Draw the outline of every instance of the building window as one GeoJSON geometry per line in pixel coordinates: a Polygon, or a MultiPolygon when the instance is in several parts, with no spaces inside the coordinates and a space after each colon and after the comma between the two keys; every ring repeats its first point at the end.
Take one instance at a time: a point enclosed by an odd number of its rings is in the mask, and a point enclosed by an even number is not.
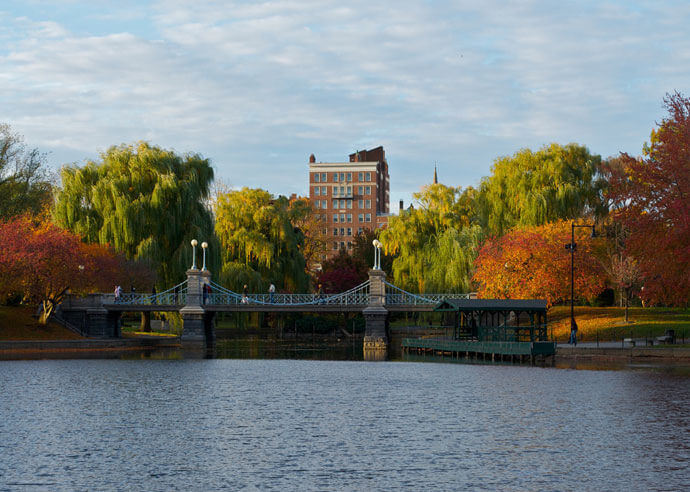
{"type": "Polygon", "coordinates": [[[345,180],[345,173],[340,173],[340,182],[344,182],[345,180]]]}
{"type": "Polygon", "coordinates": [[[344,209],[347,208],[347,200],[341,200],[340,203],[340,208],[344,209]]]}
{"type": "Polygon", "coordinates": [[[347,235],[350,236],[352,235],[352,228],[348,227],[347,230],[347,235]]]}
{"type": "Polygon", "coordinates": [[[362,186],[358,186],[358,193],[359,195],[363,195],[364,189],[364,187],[362,186]]]}
{"type": "Polygon", "coordinates": [[[332,207],[335,209],[339,208],[338,207],[338,200],[333,200],[332,207]]]}
{"type": "Polygon", "coordinates": [[[327,227],[326,229],[325,227],[323,230],[322,228],[322,233],[323,235],[327,235],[328,231],[327,227]]]}
{"type": "Polygon", "coordinates": [[[358,234],[362,234],[363,233],[363,229],[364,228],[360,227],[358,229],[358,234]]]}
{"type": "Polygon", "coordinates": [[[363,172],[359,172],[358,176],[358,180],[359,182],[363,182],[364,180],[364,174],[363,172]]]}
{"type": "Polygon", "coordinates": [[[366,200],[365,203],[365,208],[371,208],[371,200],[366,200]]]}
{"type": "Polygon", "coordinates": [[[370,195],[371,193],[371,186],[366,186],[365,189],[365,193],[366,195],[370,195]]]}
{"type": "Polygon", "coordinates": [[[314,192],[313,193],[315,196],[319,196],[320,194],[320,186],[319,188],[318,186],[314,188],[314,192]]]}
{"type": "Polygon", "coordinates": [[[352,244],[349,240],[347,243],[347,247],[348,249],[352,249],[352,244]]]}
{"type": "Polygon", "coordinates": [[[364,207],[364,200],[360,200],[362,199],[358,200],[358,207],[359,209],[363,209],[364,207]]]}
{"type": "Polygon", "coordinates": [[[340,228],[340,235],[343,236],[345,235],[345,230],[344,228],[340,228]]]}
{"type": "Polygon", "coordinates": [[[340,243],[340,248],[343,249],[345,248],[345,243],[346,242],[342,241],[340,243]]]}
{"type": "Polygon", "coordinates": [[[338,228],[334,228],[333,231],[333,235],[336,236],[338,235],[338,228]]]}
{"type": "Polygon", "coordinates": [[[322,207],[320,208],[326,209],[328,208],[327,204],[327,200],[323,200],[322,203],[322,207]]]}
{"type": "Polygon", "coordinates": [[[345,196],[345,188],[346,187],[342,186],[340,188],[340,196],[345,196]]]}
{"type": "Polygon", "coordinates": [[[345,214],[340,214],[340,221],[341,223],[345,223],[345,214]]]}
{"type": "Polygon", "coordinates": [[[347,214],[347,220],[350,224],[352,221],[352,214],[347,214]]]}
{"type": "Polygon", "coordinates": [[[321,173],[321,182],[327,182],[327,173],[321,173]]]}
{"type": "Polygon", "coordinates": [[[352,186],[347,186],[347,195],[348,197],[352,196],[352,186]]]}
{"type": "Polygon", "coordinates": [[[364,214],[359,214],[358,217],[358,221],[360,222],[364,222],[364,214]]]}
{"type": "Polygon", "coordinates": [[[333,173],[333,182],[338,182],[338,173],[333,173]]]}
{"type": "Polygon", "coordinates": [[[365,214],[365,222],[371,222],[371,215],[372,214],[369,213],[365,214]]]}
{"type": "Polygon", "coordinates": [[[320,201],[318,200],[316,201],[315,202],[315,208],[318,208],[316,209],[320,208],[320,201]]]}
{"type": "Polygon", "coordinates": [[[333,248],[334,250],[338,250],[338,242],[334,242],[333,244],[333,248]]]}
{"type": "Polygon", "coordinates": [[[366,180],[367,182],[371,181],[371,174],[370,172],[366,172],[366,180]]]}
{"type": "Polygon", "coordinates": [[[315,173],[314,175],[313,173],[314,182],[319,182],[320,175],[319,173],[315,173]]]}
{"type": "Polygon", "coordinates": [[[325,186],[321,187],[321,194],[324,196],[328,195],[327,194],[327,188],[328,187],[325,186]]]}
{"type": "Polygon", "coordinates": [[[353,205],[353,201],[352,200],[348,200],[347,203],[347,207],[348,209],[352,209],[353,205]]]}
{"type": "Polygon", "coordinates": [[[338,223],[338,214],[333,214],[333,221],[334,223],[338,223]]]}
{"type": "Polygon", "coordinates": [[[348,173],[347,174],[347,181],[350,182],[352,181],[352,173],[350,172],[348,173]]]}

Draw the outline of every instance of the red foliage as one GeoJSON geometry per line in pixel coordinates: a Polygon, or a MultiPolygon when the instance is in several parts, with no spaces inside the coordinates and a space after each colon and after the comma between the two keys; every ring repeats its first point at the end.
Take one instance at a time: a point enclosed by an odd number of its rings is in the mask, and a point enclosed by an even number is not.
{"type": "Polygon", "coordinates": [[[645,158],[636,159],[626,154],[621,155],[624,172],[610,173],[610,188],[608,193],[609,199],[622,205],[615,215],[631,233],[626,243],[626,252],[637,260],[644,279],[644,288],[640,296],[651,304],[687,305],[690,298],[690,101],[677,93],[665,97],[665,105],[670,114],[653,133],[645,158]]]}
{"type": "Polygon", "coordinates": [[[323,293],[340,293],[355,287],[367,279],[367,269],[361,260],[350,255],[345,251],[341,251],[338,255],[324,262],[322,266],[322,271],[318,274],[317,279],[318,283],[323,285],[323,293]]]}
{"type": "MultiPolygon", "coordinates": [[[[571,222],[561,221],[540,226],[512,230],[500,238],[488,240],[481,249],[475,264],[476,269],[473,280],[479,284],[478,297],[485,298],[544,299],[551,305],[570,298],[570,252],[564,248],[571,240],[571,222]]],[[[574,280],[576,296],[590,298],[599,294],[605,287],[605,276],[600,264],[593,255],[593,242],[582,229],[576,229],[576,243],[574,280]]]]}
{"type": "Polygon", "coordinates": [[[97,291],[112,291],[113,285],[127,281],[128,268],[126,260],[102,245],[82,243],[78,236],[62,229],[51,223],[21,215],[0,224],[0,294],[5,295],[21,291],[25,298],[33,302],[49,301],[53,304],[61,301],[62,295],[69,290],[79,293],[97,291]]]}

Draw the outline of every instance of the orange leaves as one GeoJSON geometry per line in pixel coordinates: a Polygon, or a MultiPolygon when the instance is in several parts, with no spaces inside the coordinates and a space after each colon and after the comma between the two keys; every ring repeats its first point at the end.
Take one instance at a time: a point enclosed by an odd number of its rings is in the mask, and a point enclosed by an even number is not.
{"type": "Polygon", "coordinates": [[[78,236],[62,229],[49,222],[21,215],[6,222],[0,222],[0,293],[4,295],[14,292],[22,292],[24,296],[35,302],[48,299],[58,301],[61,294],[68,289],[78,292],[85,292],[95,290],[110,290],[114,283],[121,280],[123,269],[123,259],[117,256],[104,246],[82,243],[78,236]]]}
{"type": "MultiPolygon", "coordinates": [[[[502,237],[488,240],[481,249],[475,264],[476,269],[473,280],[479,284],[478,295],[483,298],[545,299],[551,305],[569,299],[570,293],[570,252],[564,248],[571,240],[570,222],[560,221],[536,227],[514,229],[502,237]]],[[[605,278],[599,263],[593,256],[593,241],[582,229],[576,229],[576,243],[574,280],[576,297],[594,297],[603,290],[605,278]]]]}

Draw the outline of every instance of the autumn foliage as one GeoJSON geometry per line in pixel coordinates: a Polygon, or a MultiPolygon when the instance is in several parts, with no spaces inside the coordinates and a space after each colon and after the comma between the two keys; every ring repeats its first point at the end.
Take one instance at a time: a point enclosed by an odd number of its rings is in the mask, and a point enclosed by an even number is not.
{"type": "MultiPolygon", "coordinates": [[[[475,264],[476,268],[473,279],[478,285],[478,297],[483,298],[544,299],[551,305],[570,299],[570,252],[564,248],[571,240],[571,223],[567,221],[559,221],[540,226],[514,229],[501,237],[487,240],[481,249],[475,264]]],[[[600,263],[594,256],[594,242],[584,230],[577,228],[576,233],[576,243],[574,280],[576,297],[590,298],[599,294],[605,287],[605,275],[600,263]]]]}
{"type": "Polygon", "coordinates": [[[621,221],[630,233],[626,245],[626,252],[636,259],[642,274],[644,287],[639,295],[651,304],[687,305],[690,295],[690,100],[677,93],[665,97],[665,104],[670,114],[652,134],[650,145],[645,148],[645,157],[637,159],[625,154],[621,154],[622,168],[619,172],[612,172],[610,177],[609,199],[623,205],[616,213],[616,219],[621,221]]]}
{"type": "MultiPolygon", "coordinates": [[[[134,266],[104,246],[82,243],[78,236],[64,230],[49,222],[24,216],[19,216],[6,221],[0,221],[0,294],[5,299],[8,295],[20,293],[27,302],[42,303],[42,322],[46,321],[52,310],[62,299],[66,292],[83,293],[93,291],[111,291],[115,283],[126,283],[133,273],[134,266]]],[[[152,278],[144,274],[142,278],[152,278]]]]}

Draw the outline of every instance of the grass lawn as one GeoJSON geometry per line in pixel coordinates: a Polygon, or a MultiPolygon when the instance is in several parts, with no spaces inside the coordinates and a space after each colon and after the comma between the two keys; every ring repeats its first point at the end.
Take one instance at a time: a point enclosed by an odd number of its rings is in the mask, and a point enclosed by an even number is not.
{"type": "MultiPolygon", "coordinates": [[[[597,333],[600,341],[614,340],[618,341],[627,337],[638,338],[662,336],[667,329],[674,329],[678,344],[682,338],[690,339],[690,310],[673,308],[647,308],[637,307],[629,309],[629,324],[624,322],[624,308],[610,307],[583,307],[575,306],[575,315],[578,326],[578,341],[593,341],[597,339],[597,333]]],[[[549,309],[548,313],[549,331],[549,338],[553,328],[553,335],[560,341],[568,339],[570,332],[570,306],[557,306],[549,309]]]]}
{"type": "Polygon", "coordinates": [[[60,340],[81,339],[82,337],[71,331],[55,323],[49,323],[46,325],[40,325],[36,319],[32,316],[37,308],[26,306],[11,307],[5,306],[0,306],[0,340],[60,340]]]}

